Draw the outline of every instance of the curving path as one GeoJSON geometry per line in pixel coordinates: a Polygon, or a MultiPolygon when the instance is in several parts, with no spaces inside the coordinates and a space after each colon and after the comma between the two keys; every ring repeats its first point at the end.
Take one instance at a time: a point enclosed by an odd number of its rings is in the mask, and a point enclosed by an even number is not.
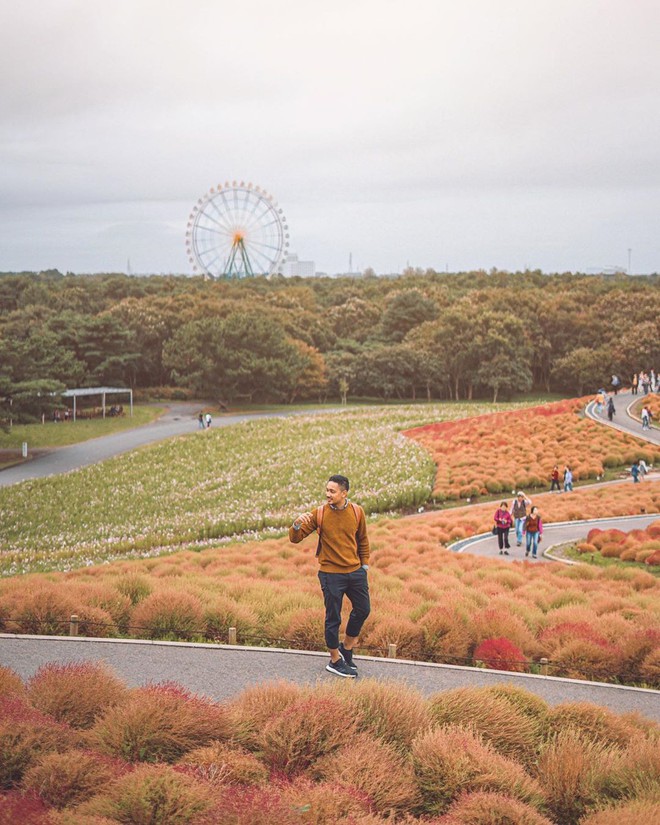
{"type": "Polygon", "coordinates": [[[512,547],[509,551],[510,555],[499,556],[497,537],[489,533],[480,534],[455,543],[447,549],[460,553],[466,551],[477,556],[496,557],[503,561],[525,561],[530,564],[535,565],[557,560],[547,555],[552,547],[569,542],[584,540],[589,530],[593,527],[604,529],[619,529],[627,531],[634,529],[643,529],[660,518],[659,514],[640,515],[553,523],[544,525],[543,539],[539,546],[540,557],[534,561],[531,556],[525,559],[525,546],[515,547],[515,532],[511,532],[512,547]]]}
{"type": "MultiPolygon", "coordinates": [[[[536,564],[558,560],[547,555],[552,546],[579,540],[583,540],[591,526],[598,526],[604,529],[618,528],[628,530],[638,527],[644,528],[653,521],[659,519],[659,514],[629,517],[606,518],[588,521],[576,521],[544,525],[543,541],[539,546],[539,552],[543,554],[536,560],[528,557],[529,564],[536,564]]],[[[653,427],[649,430],[642,430],[641,421],[630,414],[630,409],[636,400],[640,399],[629,390],[614,395],[616,410],[615,416],[618,420],[610,422],[605,413],[599,414],[595,408],[595,401],[590,402],[585,409],[585,415],[595,421],[646,441],[660,445],[660,430],[653,427]]],[[[490,533],[484,533],[456,542],[448,548],[455,552],[468,552],[475,555],[498,558],[504,561],[513,561],[525,559],[525,545],[516,548],[515,533],[512,529],[510,535],[511,548],[508,555],[499,556],[498,538],[490,533]]],[[[565,495],[574,495],[580,490],[621,483],[632,483],[631,479],[591,485],[584,488],[577,488],[576,492],[565,495]]],[[[654,471],[648,475],[643,483],[660,479],[660,473],[654,471]]],[[[538,496],[551,495],[543,493],[538,496]]]]}
{"type": "Polygon", "coordinates": [[[634,402],[645,396],[641,395],[633,395],[631,390],[620,392],[615,396],[610,394],[614,401],[616,411],[613,421],[609,421],[605,411],[597,413],[595,401],[590,402],[585,409],[586,416],[600,423],[660,446],[660,430],[654,425],[647,431],[642,430],[641,420],[633,416],[630,411],[634,402]]]}
{"type": "MultiPolygon", "coordinates": [[[[41,478],[76,470],[152,443],[179,436],[199,432],[197,418],[200,408],[200,404],[176,403],[166,408],[164,414],[154,421],[137,428],[126,430],[64,447],[56,448],[24,463],[12,466],[0,471],[0,487],[13,485],[29,479],[41,478]]],[[[312,414],[316,411],[293,411],[276,413],[215,414],[211,428],[225,427],[256,418],[280,418],[303,414],[312,414]]]]}
{"type": "MultiPolygon", "coordinates": [[[[0,664],[13,668],[24,680],[33,675],[40,666],[52,661],[63,663],[85,661],[104,661],[131,686],[170,680],[178,682],[192,691],[220,700],[228,698],[253,685],[284,679],[302,685],[314,685],[320,680],[340,681],[325,671],[326,653],[187,643],[35,636],[0,634],[0,664]]],[[[568,679],[402,660],[356,656],[360,677],[406,684],[428,695],[441,691],[464,686],[484,687],[500,683],[514,684],[536,694],[552,705],[568,702],[592,702],[609,708],[617,713],[637,712],[660,723],[660,693],[652,690],[568,679]]]]}

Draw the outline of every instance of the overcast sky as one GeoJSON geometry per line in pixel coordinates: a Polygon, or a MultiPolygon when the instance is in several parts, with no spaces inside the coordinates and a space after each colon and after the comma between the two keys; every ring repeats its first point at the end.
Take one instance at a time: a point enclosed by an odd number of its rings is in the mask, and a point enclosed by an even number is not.
{"type": "Polygon", "coordinates": [[[347,270],[351,251],[354,267],[392,273],[410,265],[452,271],[485,268],[593,271],[632,263],[633,273],[660,272],[660,3],[655,0],[343,0],[323,4],[307,0],[0,0],[0,271],[53,268],[73,272],[126,271],[128,258],[133,272],[191,272],[183,241],[190,208],[210,187],[229,179],[252,181],[275,195],[287,218],[293,251],[329,273],[347,270]]]}

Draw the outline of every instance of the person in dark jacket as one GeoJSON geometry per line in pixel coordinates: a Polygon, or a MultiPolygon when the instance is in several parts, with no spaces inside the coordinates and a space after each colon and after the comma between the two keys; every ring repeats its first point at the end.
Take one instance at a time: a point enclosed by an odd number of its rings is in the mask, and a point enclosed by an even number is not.
{"type": "Polygon", "coordinates": [[[607,405],[607,415],[609,420],[612,421],[614,416],[616,412],[613,400],[610,396],[607,405]]]}

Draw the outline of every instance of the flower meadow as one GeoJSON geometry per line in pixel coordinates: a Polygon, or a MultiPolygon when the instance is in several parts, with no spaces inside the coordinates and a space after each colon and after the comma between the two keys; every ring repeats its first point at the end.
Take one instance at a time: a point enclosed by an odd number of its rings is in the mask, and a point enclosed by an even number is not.
{"type": "Polygon", "coordinates": [[[569,703],[552,707],[531,693],[506,684],[485,688],[460,688],[424,697],[408,687],[365,680],[349,685],[333,682],[304,688],[285,682],[260,684],[221,704],[190,693],[172,682],[129,689],[107,667],[92,663],[43,666],[26,684],[9,668],[0,667],[0,813],[1,821],[31,825],[110,825],[117,822],[168,825],[291,825],[295,823],[365,825],[388,823],[439,825],[491,825],[498,822],[525,825],[654,825],[660,814],[660,726],[634,714],[619,715],[588,703],[569,703]]]}
{"type": "Polygon", "coordinates": [[[230,427],[200,431],[145,448],[66,475],[29,481],[0,491],[0,519],[3,527],[0,548],[0,574],[7,576],[37,570],[64,570],[119,558],[171,551],[184,543],[246,533],[263,534],[288,524],[296,511],[308,509],[319,501],[326,477],[340,471],[358,480],[354,498],[372,513],[420,505],[430,498],[435,469],[432,458],[423,447],[397,431],[425,421],[469,416],[491,407],[481,403],[367,408],[334,413],[252,421],[230,427]]]}
{"type": "Polygon", "coordinates": [[[530,408],[479,416],[467,420],[438,422],[405,431],[405,435],[419,442],[431,453],[437,467],[432,496],[438,500],[455,500],[521,489],[528,490],[549,487],[552,468],[557,465],[562,473],[565,465],[570,465],[576,481],[601,478],[608,468],[620,468],[642,457],[649,464],[656,464],[660,459],[660,447],[642,442],[636,438],[577,415],[590,398],[567,400],[530,408]]]}
{"type": "MultiPolygon", "coordinates": [[[[521,560],[510,564],[446,550],[454,540],[489,530],[492,519],[491,503],[396,518],[382,517],[370,520],[372,612],[361,635],[362,653],[387,656],[388,644],[395,644],[400,658],[539,672],[541,658],[549,659],[548,674],[660,687],[660,580],[646,570],[555,565],[534,566],[521,560]]],[[[34,574],[0,580],[0,626],[4,632],[67,634],[70,614],[77,614],[82,635],[194,640],[227,641],[229,627],[236,627],[239,644],[324,650],[322,597],[318,585],[313,536],[298,546],[281,537],[183,550],[167,556],[123,561],[60,573],[34,574]]],[[[571,495],[544,494],[535,497],[547,522],[660,511],[660,482],[580,489],[571,495]]]]}

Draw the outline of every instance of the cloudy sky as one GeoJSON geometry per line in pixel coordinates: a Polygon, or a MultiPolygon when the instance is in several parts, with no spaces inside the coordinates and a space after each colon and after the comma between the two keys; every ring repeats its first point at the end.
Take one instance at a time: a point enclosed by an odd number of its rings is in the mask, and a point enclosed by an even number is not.
{"type": "Polygon", "coordinates": [[[660,271],[660,2],[647,0],[339,0],[324,4],[307,0],[0,0],[0,271],[53,268],[73,272],[126,271],[128,258],[133,272],[191,272],[183,241],[191,206],[212,186],[229,179],[252,181],[274,194],[288,219],[292,249],[326,272],[345,271],[352,252],[354,267],[392,273],[410,265],[451,271],[484,268],[594,271],[618,265],[638,273],[660,271]]]}

